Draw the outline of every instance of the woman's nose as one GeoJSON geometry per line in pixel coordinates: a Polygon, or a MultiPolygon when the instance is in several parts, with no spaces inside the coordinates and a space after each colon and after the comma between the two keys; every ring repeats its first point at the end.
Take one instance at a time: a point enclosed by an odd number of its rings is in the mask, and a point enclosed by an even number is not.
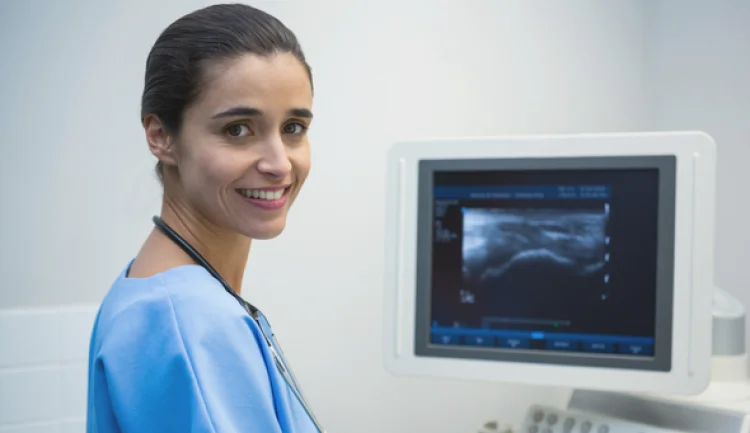
{"type": "Polygon", "coordinates": [[[280,136],[275,136],[270,138],[264,147],[264,151],[258,164],[258,168],[261,173],[278,178],[285,178],[290,174],[292,167],[291,161],[289,159],[286,148],[280,136]]]}

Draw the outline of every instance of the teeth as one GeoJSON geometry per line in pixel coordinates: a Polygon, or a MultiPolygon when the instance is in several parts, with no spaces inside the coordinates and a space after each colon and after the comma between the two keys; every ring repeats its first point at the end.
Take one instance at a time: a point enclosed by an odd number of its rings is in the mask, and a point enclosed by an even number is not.
{"type": "Polygon", "coordinates": [[[238,192],[244,196],[250,198],[260,199],[265,200],[276,200],[280,199],[283,195],[285,190],[283,189],[273,191],[254,189],[239,189],[238,192]]]}

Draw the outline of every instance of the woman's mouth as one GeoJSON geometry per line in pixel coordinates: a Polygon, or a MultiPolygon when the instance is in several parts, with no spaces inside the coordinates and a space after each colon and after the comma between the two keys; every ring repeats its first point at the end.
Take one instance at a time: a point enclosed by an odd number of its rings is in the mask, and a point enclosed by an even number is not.
{"type": "Polygon", "coordinates": [[[273,210],[281,208],[285,205],[288,197],[289,186],[284,187],[259,188],[255,189],[236,189],[236,192],[242,196],[245,200],[247,202],[257,207],[268,210],[273,210]]]}

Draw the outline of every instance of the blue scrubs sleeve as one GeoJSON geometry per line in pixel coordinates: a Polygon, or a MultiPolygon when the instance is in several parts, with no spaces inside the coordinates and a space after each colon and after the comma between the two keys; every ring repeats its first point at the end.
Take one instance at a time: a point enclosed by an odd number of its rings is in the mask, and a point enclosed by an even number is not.
{"type": "MultiPolygon", "coordinates": [[[[115,423],[122,433],[163,433],[167,432],[220,433],[280,432],[266,362],[259,345],[257,327],[251,326],[241,314],[227,314],[226,309],[170,297],[164,294],[127,307],[114,318],[94,362],[93,380],[100,384],[93,389],[106,390],[107,398],[92,398],[89,410],[96,412],[88,418],[95,424],[98,417],[113,417],[106,424],[115,423]],[[97,407],[105,404],[111,407],[97,407]]],[[[95,426],[89,425],[89,433],[100,432],[95,426]]]]}

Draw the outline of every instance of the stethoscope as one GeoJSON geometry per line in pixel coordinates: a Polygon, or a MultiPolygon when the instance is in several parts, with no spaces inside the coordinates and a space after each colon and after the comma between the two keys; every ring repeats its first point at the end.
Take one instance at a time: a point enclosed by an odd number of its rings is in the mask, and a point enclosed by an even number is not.
{"type": "Polygon", "coordinates": [[[184,239],[158,216],[154,216],[152,219],[156,227],[180,247],[220,283],[229,294],[235,298],[256,322],[273,358],[279,372],[319,433],[325,433],[310,409],[305,400],[291,370],[285,360],[283,354],[276,341],[268,320],[258,309],[238,295],[232,288],[208,262],[205,258],[184,239]]]}

